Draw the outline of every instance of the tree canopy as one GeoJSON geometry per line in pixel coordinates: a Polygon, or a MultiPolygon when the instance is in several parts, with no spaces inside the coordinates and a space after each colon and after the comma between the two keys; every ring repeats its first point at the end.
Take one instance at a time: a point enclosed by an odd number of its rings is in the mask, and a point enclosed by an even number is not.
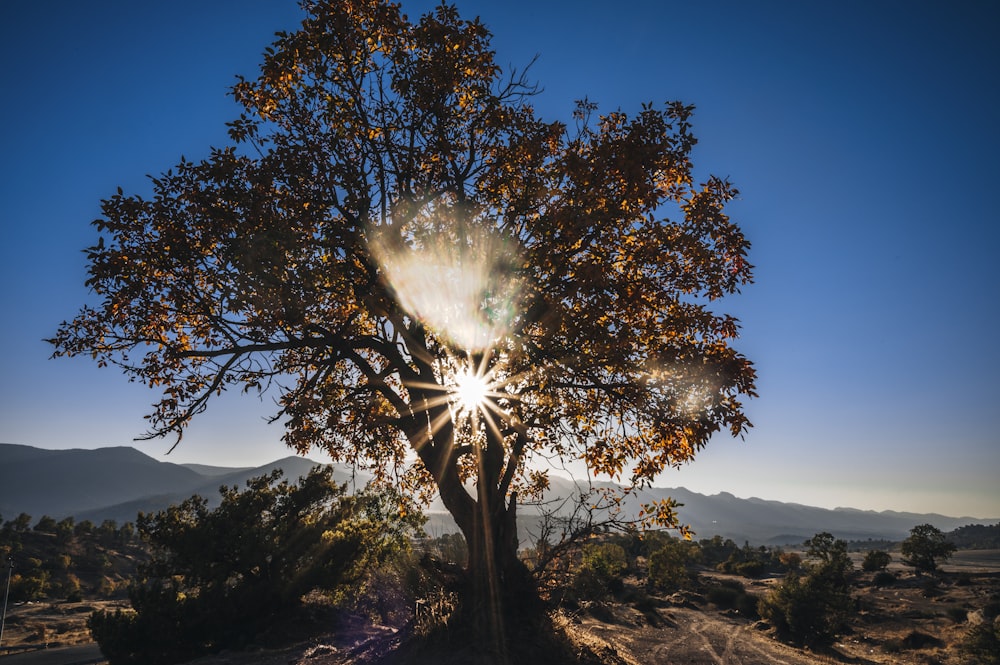
{"type": "MultiPolygon", "coordinates": [[[[646,103],[637,113],[600,112],[590,100],[578,101],[570,123],[540,120],[530,102],[537,89],[522,72],[498,67],[487,27],[444,4],[414,21],[384,0],[307,1],[300,30],[278,34],[255,79],[239,79],[232,91],[245,112],[230,124],[231,144],[152,179],[152,197],[119,192],[103,202],[98,242],[87,250],[90,286],[100,301],[61,326],[52,341],[56,356],[86,354],[163,393],[151,412],[149,436],[177,434],[222,391],[275,392],[286,443],[303,454],[314,446],[425,497],[437,491],[470,542],[470,560],[486,549],[511,551],[517,492],[539,490],[547,481],[528,461],[577,459],[630,485],[650,482],[662,469],[689,461],[720,429],[740,436],[749,426],[740,400],[754,394],[754,367],[732,346],[739,322],[716,309],[715,301],[750,282],[749,243],[723,209],[738,192],[716,176],[695,182],[692,161],[691,105],[646,103]]],[[[653,515],[674,522],[671,505],[653,515]]]]}
{"type": "Polygon", "coordinates": [[[922,524],[914,527],[910,530],[910,534],[901,544],[901,552],[904,557],[904,563],[915,568],[918,573],[922,572],[933,573],[937,571],[939,561],[947,561],[956,550],[956,546],[946,538],[945,534],[931,524],[922,524]]]}

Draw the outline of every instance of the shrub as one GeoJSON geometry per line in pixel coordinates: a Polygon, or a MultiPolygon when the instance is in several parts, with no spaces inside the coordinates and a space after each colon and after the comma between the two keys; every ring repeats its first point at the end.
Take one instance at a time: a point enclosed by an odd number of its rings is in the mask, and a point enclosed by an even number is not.
{"type": "Polygon", "coordinates": [[[829,644],[843,627],[850,610],[850,598],[843,594],[830,594],[828,588],[816,577],[810,575],[802,577],[792,574],[767,594],[758,605],[758,613],[774,626],[781,639],[800,645],[813,646],[829,644]]]}
{"type": "Polygon", "coordinates": [[[800,569],[802,564],[801,556],[797,553],[793,552],[782,552],[779,556],[779,563],[785,570],[796,571],[800,569]]]}
{"type": "Polygon", "coordinates": [[[1000,624],[988,622],[983,622],[970,628],[960,646],[960,650],[976,662],[982,665],[1000,665],[1000,624]]]}
{"type": "Polygon", "coordinates": [[[650,554],[648,564],[648,580],[650,585],[659,589],[667,591],[673,591],[688,586],[692,576],[688,569],[688,565],[693,555],[701,554],[699,550],[693,550],[677,540],[669,540],[661,547],[650,554]]]}
{"type": "Polygon", "coordinates": [[[718,585],[709,587],[706,591],[706,599],[721,609],[731,609],[748,618],[756,618],[758,614],[758,604],[759,600],[755,595],[747,593],[743,585],[736,581],[725,580],[718,585]]]}
{"type": "Polygon", "coordinates": [[[765,571],[765,564],[763,561],[755,560],[736,564],[733,571],[735,573],[748,578],[753,578],[758,577],[765,571]]]}
{"type": "Polygon", "coordinates": [[[579,599],[602,600],[610,593],[617,593],[623,589],[623,574],[627,567],[626,553],[621,546],[613,543],[586,544],[583,549],[581,565],[577,570],[572,583],[574,593],[579,599]]]}
{"type": "Polygon", "coordinates": [[[891,562],[891,555],[885,551],[879,550],[871,550],[866,553],[862,563],[862,570],[866,572],[884,571],[891,562]]]}
{"type": "Polygon", "coordinates": [[[708,588],[705,595],[706,599],[711,603],[722,609],[730,609],[735,607],[738,597],[743,591],[742,585],[738,588],[731,585],[719,585],[708,588]]]}
{"type": "Polygon", "coordinates": [[[897,579],[893,574],[886,571],[882,571],[874,574],[872,581],[872,586],[877,587],[881,587],[890,586],[896,583],[897,579]]]}
{"type": "Polygon", "coordinates": [[[141,569],[141,578],[129,586],[130,612],[97,612],[91,616],[90,630],[112,665],[148,664],[155,665],[178,662],[205,653],[243,645],[271,624],[273,619],[299,608],[302,596],[312,589],[337,590],[349,584],[359,587],[378,562],[405,546],[407,533],[419,524],[415,512],[404,518],[395,497],[371,494],[349,497],[333,482],[330,468],[317,467],[295,486],[279,481],[281,471],[249,480],[245,491],[223,487],[221,505],[210,512],[204,499],[196,496],[155,515],[139,515],[138,530],[152,548],[152,561],[141,569]]]}
{"type": "Polygon", "coordinates": [[[760,615],[774,626],[780,638],[793,643],[809,646],[829,644],[843,628],[854,605],[849,593],[849,579],[851,564],[846,552],[846,542],[835,539],[828,533],[821,533],[806,542],[809,556],[818,562],[810,564],[807,575],[791,572],[759,602],[758,609],[760,615]]]}

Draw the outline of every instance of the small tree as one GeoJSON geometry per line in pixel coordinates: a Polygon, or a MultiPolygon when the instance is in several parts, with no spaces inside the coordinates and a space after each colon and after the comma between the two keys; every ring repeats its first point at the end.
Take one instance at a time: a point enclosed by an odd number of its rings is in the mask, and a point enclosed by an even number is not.
{"type": "Polygon", "coordinates": [[[956,550],[956,546],[947,540],[942,532],[931,524],[921,524],[912,528],[909,537],[904,540],[901,545],[901,552],[904,557],[903,562],[907,565],[914,567],[917,573],[933,573],[937,571],[939,562],[947,561],[956,550]]]}
{"type": "Polygon", "coordinates": [[[881,550],[871,550],[866,553],[862,563],[862,571],[869,572],[884,571],[893,559],[889,553],[881,550]]]}
{"type": "Polygon", "coordinates": [[[627,558],[624,548],[614,543],[606,542],[604,543],[590,543],[583,546],[581,564],[573,578],[573,590],[579,598],[598,600],[604,599],[608,594],[620,591],[623,585],[622,577],[627,567],[627,558]]]}
{"type": "Polygon", "coordinates": [[[57,523],[55,531],[59,544],[66,544],[69,540],[73,538],[75,530],[75,519],[71,516],[63,519],[57,523]]]}
{"type": "Polygon", "coordinates": [[[56,533],[57,525],[55,519],[48,515],[43,515],[39,520],[34,527],[34,531],[46,533],[56,533]]]}
{"type": "Polygon", "coordinates": [[[198,495],[154,515],[139,514],[138,531],[151,547],[152,559],[129,590],[132,612],[95,612],[91,617],[89,627],[112,664],[171,663],[228,647],[241,645],[262,630],[273,618],[296,608],[305,593],[316,588],[332,590],[361,581],[369,567],[406,543],[406,535],[419,523],[416,512],[405,518],[378,495],[345,496],[343,487],[331,482],[331,468],[317,467],[296,485],[280,481],[281,471],[248,480],[246,490],[223,486],[221,506],[209,511],[206,500],[198,495]]]}
{"type": "Polygon", "coordinates": [[[650,585],[659,589],[668,591],[675,590],[684,586],[690,581],[692,576],[688,567],[699,554],[701,550],[693,549],[688,542],[669,538],[664,544],[649,555],[648,564],[648,581],[650,585]]]}
{"type": "Polygon", "coordinates": [[[823,532],[806,541],[807,555],[811,560],[806,564],[806,575],[793,570],[760,601],[758,608],[760,615],[772,624],[781,638],[796,644],[811,646],[829,644],[842,629],[854,604],[849,592],[849,576],[853,565],[847,555],[847,543],[823,532]]]}
{"type": "Polygon", "coordinates": [[[31,521],[31,517],[29,514],[21,512],[14,520],[10,522],[13,531],[17,533],[26,533],[29,529],[31,521]]]}

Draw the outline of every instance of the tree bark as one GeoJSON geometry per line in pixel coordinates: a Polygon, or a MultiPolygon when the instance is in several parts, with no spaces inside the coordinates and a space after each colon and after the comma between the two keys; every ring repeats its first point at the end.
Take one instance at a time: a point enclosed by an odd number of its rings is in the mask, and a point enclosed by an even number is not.
{"type": "Polygon", "coordinates": [[[544,624],[544,611],[531,575],[517,554],[518,544],[516,529],[516,496],[512,496],[509,502],[496,511],[483,510],[484,503],[476,501],[476,510],[467,524],[459,524],[468,545],[469,558],[466,564],[466,580],[460,596],[456,619],[457,627],[469,631],[483,651],[483,662],[496,663],[510,663],[512,649],[519,642],[528,638],[544,624]]]}
{"type": "Polygon", "coordinates": [[[512,662],[512,646],[516,652],[521,643],[532,642],[547,626],[547,615],[530,572],[518,556],[517,517],[517,493],[506,494],[523,446],[523,431],[518,431],[511,451],[505,448],[504,436],[496,426],[486,427],[482,442],[456,447],[454,425],[446,416],[447,407],[441,406],[426,410],[429,421],[443,423],[428,437],[422,427],[408,432],[411,443],[435,481],[443,503],[464,536],[468,547],[468,559],[465,563],[464,576],[458,590],[458,605],[449,625],[449,633],[462,638],[479,657],[478,662],[500,665],[512,662]],[[478,470],[474,497],[461,481],[458,463],[462,455],[476,455],[478,470]]]}

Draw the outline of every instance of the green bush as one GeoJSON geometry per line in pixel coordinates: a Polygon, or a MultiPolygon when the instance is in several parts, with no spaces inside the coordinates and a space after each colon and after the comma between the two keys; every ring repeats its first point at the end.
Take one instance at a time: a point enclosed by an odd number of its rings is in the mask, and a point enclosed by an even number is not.
{"type": "Polygon", "coordinates": [[[648,581],[651,587],[666,591],[673,591],[688,586],[692,578],[688,566],[691,561],[691,557],[701,553],[676,540],[668,540],[659,548],[650,554],[648,561],[648,581]]]}
{"type": "Polygon", "coordinates": [[[760,576],[765,570],[765,564],[763,561],[755,560],[753,561],[742,562],[735,565],[733,571],[735,573],[748,578],[755,578],[760,576]]]}
{"type": "Polygon", "coordinates": [[[887,552],[880,550],[871,550],[866,553],[862,563],[862,571],[869,572],[884,571],[891,562],[891,555],[887,552]]]}
{"type": "Polygon", "coordinates": [[[152,561],[141,569],[141,577],[128,588],[132,612],[95,612],[90,619],[91,632],[112,665],[162,665],[186,660],[198,655],[245,645],[278,618],[295,611],[306,593],[315,589],[338,591],[351,584],[358,590],[377,563],[406,547],[407,534],[420,523],[414,511],[409,518],[400,517],[398,497],[370,494],[348,497],[343,487],[333,483],[331,468],[317,467],[295,486],[280,480],[281,471],[249,480],[245,490],[223,487],[221,505],[212,511],[198,495],[154,515],[140,515],[136,527],[152,549],[152,561]]]}
{"type": "Polygon", "coordinates": [[[721,609],[731,609],[748,618],[754,618],[758,616],[758,609],[759,599],[754,595],[747,593],[743,585],[736,580],[723,580],[719,584],[711,586],[706,590],[705,596],[708,601],[721,609]]]}
{"type": "Polygon", "coordinates": [[[804,576],[792,571],[759,602],[758,609],[760,615],[774,626],[780,638],[798,645],[813,646],[829,644],[845,626],[854,604],[849,592],[849,576],[852,566],[847,554],[845,541],[834,539],[829,533],[821,533],[806,542],[809,557],[813,560],[804,576]]]}
{"type": "Polygon", "coordinates": [[[760,601],[758,611],[761,616],[774,626],[780,638],[793,643],[808,646],[829,644],[843,627],[850,609],[849,599],[840,594],[831,597],[826,586],[818,578],[811,576],[800,576],[792,574],[760,601]]]}
{"type": "Polygon", "coordinates": [[[575,595],[578,599],[601,600],[611,594],[620,592],[623,588],[623,575],[627,567],[626,551],[619,545],[612,543],[591,543],[584,546],[582,552],[581,563],[574,576],[572,586],[575,595]]]}

